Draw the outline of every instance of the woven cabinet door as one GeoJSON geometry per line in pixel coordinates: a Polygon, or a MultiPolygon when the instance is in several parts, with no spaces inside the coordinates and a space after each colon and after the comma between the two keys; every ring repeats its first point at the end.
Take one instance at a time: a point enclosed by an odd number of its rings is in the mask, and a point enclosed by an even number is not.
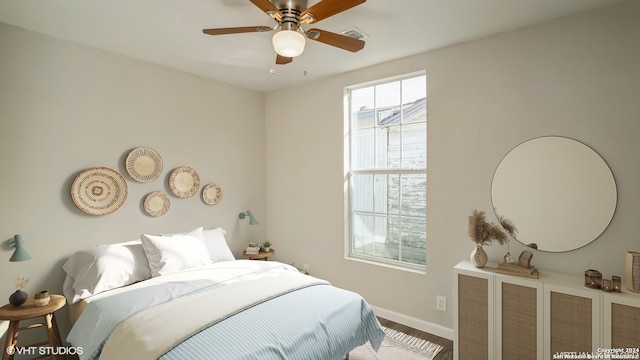
{"type": "Polygon", "coordinates": [[[603,348],[630,349],[637,354],[636,350],[640,345],[640,295],[626,291],[620,293],[607,293],[603,295],[604,300],[603,309],[603,328],[604,332],[603,337],[603,348]]]}
{"type": "Polygon", "coordinates": [[[640,345],[640,307],[636,307],[619,304],[612,304],[611,317],[612,348],[638,348],[640,345]]]}
{"type": "Polygon", "coordinates": [[[545,301],[549,301],[545,308],[545,318],[548,328],[548,358],[553,359],[555,354],[570,352],[587,353],[596,352],[600,344],[600,291],[575,291],[575,289],[564,288],[558,291],[553,290],[545,291],[545,301]]]}
{"type": "Polygon", "coordinates": [[[498,351],[503,359],[536,360],[541,358],[542,353],[539,346],[542,340],[539,335],[541,328],[541,306],[541,287],[519,285],[505,282],[501,282],[501,286],[499,286],[501,307],[498,311],[500,312],[501,320],[499,325],[500,343],[498,351]]]}
{"type": "Polygon", "coordinates": [[[487,279],[458,274],[458,323],[459,359],[489,360],[489,313],[488,308],[489,288],[487,279]]]}

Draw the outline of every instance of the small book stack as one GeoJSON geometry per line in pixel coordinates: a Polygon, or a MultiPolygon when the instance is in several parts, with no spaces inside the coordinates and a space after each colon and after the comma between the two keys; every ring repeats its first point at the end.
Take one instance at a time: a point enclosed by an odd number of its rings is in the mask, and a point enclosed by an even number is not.
{"type": "Polygon", "coordinates": [[[258,254],[260,250],[260,246],[254,246],[256,247],[250,246],[246,248],[245,253],[248,254],[258,254]]]}
{"type": "Polygon", "coordinates": [[[529,267],[525,267],[514,263],[502,263],[497,265],[497,273],[513,275],[532,278],[538,278],[538,271],[534,266],[529,267]]]}

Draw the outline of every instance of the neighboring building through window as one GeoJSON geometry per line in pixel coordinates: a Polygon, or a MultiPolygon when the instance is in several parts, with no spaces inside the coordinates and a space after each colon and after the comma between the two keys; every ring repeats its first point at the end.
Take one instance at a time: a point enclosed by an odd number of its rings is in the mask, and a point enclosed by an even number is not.
{"type": "Polygon", "coordinates": [[[346,153],[345,179],[348,183],[345,201],[348,207],[347,228],[346,232],[348,257],[424,271],[426,263],[426,166],[427,137],[426,114],[426,74],[420,73],[364,85],[346,88],[346,127],[348,131],[345,149],[346,153]]]}

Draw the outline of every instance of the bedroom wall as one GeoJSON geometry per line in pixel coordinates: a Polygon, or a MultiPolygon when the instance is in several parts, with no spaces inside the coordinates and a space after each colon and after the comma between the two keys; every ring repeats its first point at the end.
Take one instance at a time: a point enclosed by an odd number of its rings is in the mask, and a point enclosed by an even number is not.
{"type": "MultiPolygon", "coordinates": [[[[15,289],[14,282],[18,275],[31,279],[25,290],[31,294],[47,288],[52,293],[61,293],[63,281],[62,263],[75,251],[98,244],[134,240],[141,233],[167,233],[187,231],[200,226],[207,228],[221,226],[227,230],[227,239],[237,257],[250,239],[264,239],[265,225],[249,227],[248,220],[238,221],[238,212],[251,209],[259,221],[265,218],[263,94],[215,82],[117,55],[47,37],[0,23],[0,303],[4,304],[15,289]],[[96,166],[105,166],[118,170],[127,180],[129,195],[124,205],[112,215],[94,216],[85,214],[75,207],[70,196],[71,183],[81,170],[96,166]],[[211,207],[202,201],[200,192],[187,200],[173,196],[168,189],[168,177],[174,167],[191,166],[199,173],[201,184],[215,183],[221,186],[223,197],[219,204],[211,207]],[[140,146],[152,147],[163,157],[164,168],[160,178],[150,183],[139,183],[130,178],[123,165],[129,150],[140,146]],[[171,207],[163,217],[149,217],[143,210],[144,195],[157,190],[170,194],[171,207]],[[29,261],[12,263],[6,241],[17,233],[22,234],[27,249],[33,258],[29,261]]],[[[69,330],[66,307],[58,316],[63,335],[69,330]]],[[[4,334],[8,323],[0,323],[0,335],[4,334]]]]}
{"type": "MultiPolygon", "coordinates": [[[[544,135],[560,135],[576,139],[590,146],[602,156],[614,172],[618,189],[618,205],[613,221],[601,237],[586,247],[566,253],[534,252],[532,263],[542,271],[557,271],[579,275],[589,268],[599,269],[607,276],[624,274],[624,258],[626,250],[640,250],[637,234],[637,215],[640,211],[640,171],[637,156],[640,152],[639,94],[640,90],[640,2],[628,1],[621,4],[426,53],[348,73],[308,85],[269,93],[266,98],[266,147],[268,235],[281,260],[309,265],[312,274],[329,280],[335,285],[359,292],[371,303],[395,317],[429,330],[449,334],[453,326],[452,268],[460,261],[468,258],[473,246],[467,234],[467,218],[474,208],[491,213],[490,186],[493,173],[499,162],[508,151],[525,140],[544,135]],[[343,222],[343,87],[424,69],[428,74],[428,187],[427,274],[423,275],[344,259],[343,222]],[[447,295],[449,309],[446,313],[435,311],[436,295],[447,295]],[[280,113],[282,103],[289,103],[287,115],[280,113]]],[[[487,249],[491,261],[500,262],[507,248],[495,244],[487,249]]],[[[511,252],[516,255],[527,248],[517,243],[511,245],[511,252]]],[[[371,34],[369,41],[375,41],[376,34],[371,34]]]]}

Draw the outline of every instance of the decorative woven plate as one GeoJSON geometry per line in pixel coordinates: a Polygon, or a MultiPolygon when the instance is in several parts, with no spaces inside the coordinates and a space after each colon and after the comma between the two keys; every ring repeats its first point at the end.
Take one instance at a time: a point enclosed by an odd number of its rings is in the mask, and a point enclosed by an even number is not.
{"type": "Polygon", "coordinates": [[[144,147],[138,147],[131,151],[128,155],[125,163],[128,174],[135,180],[141,182],[150,182],[158,178],[162,171],[163,163],[162,159],[156,151],[150,148],[144,147]]]}
{"type": "Polygon", "coordinates": [[[155,217],[164,215],[168,210],[170,206],[170,200],[166,193],[155,191],[150,193],[145,197],[144,206],[145,211],[150,215],[155,217]]]}
{"type": "Polygon", "coordinates": [[[195,170],[189,167],[183,166],[177,168],[171,173],[169,181],[169,186],[172,193],[181,198],[187,198],[193,196],[198,190],[200,183],[199,176],[195,170]]]}
{"type": "Polygon", "coordinates": [[[212,183],[207,185],[203,188],[202,197],[205,203],[210,205],[214,205],[220,202],[222,196],[222,192],[219,186],[212,183]]]}
{"type": "Polygon", "coordinates": [[[93,167],[82,171],[74,180],[71,187],[71,194],[72,200],[77,207],[84,212],[91,215],[107,215],[113,213],[123,205],[128,195],[128,190],[126,182],[123,176],[115,170],[105,167],[93,167]]]}

